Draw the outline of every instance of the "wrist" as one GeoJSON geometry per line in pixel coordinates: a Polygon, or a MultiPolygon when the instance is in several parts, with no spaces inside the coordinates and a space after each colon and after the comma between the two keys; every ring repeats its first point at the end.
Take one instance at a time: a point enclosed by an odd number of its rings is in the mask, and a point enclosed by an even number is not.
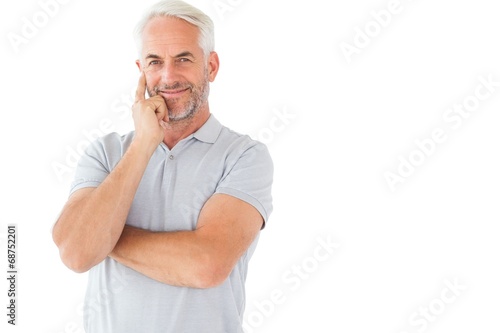
{"type": "Polygon", "coordinates": [[[131,146],[137,147],[139,151],[147,153],[149,159],[159,145],[161,143],[159,142],[153,138],[144,136],[139,134],[136,132],[132,141],[131,146]]]}

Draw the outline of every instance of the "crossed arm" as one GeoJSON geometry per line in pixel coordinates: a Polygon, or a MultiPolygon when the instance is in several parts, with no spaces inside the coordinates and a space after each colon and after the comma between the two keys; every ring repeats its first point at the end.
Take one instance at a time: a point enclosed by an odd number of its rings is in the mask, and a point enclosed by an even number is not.
{"type": "Polygon", "coordinates": [[[70,198],[53,229],[53,238],[59,248],[62,260],[68,267],[77,272],[84,272],[100,262],[108,256],[117,261],[155,280],[172,285],[199,288],[210,288],[222,283],[229,275],[239,259],[252,243],[262,226],[263,219],[257,209],[243,201],[225,194],[214,194],[205,204],[200,213],[197,227],[194,231],[156,232],[125,226],[126,218],[141,177],[147,164],[147,159],[141,158],[143,149],[132,143],[120,162],[99,187],[79,189],[70,198]]]}
{"type": "Polygon", "coordinates": [[[262,225],[262,218],[254,207],[236,198],[223,194],[216,194],[207,201],[201,212],[196,230],[192,231],[166,232],[153,232],[126,226],[110,257],[125,265],[158,281],[173,285],[200,288],[207,288],[215,286],[221,283],[228,277],[238,260],[254,240],[262,225]]]}

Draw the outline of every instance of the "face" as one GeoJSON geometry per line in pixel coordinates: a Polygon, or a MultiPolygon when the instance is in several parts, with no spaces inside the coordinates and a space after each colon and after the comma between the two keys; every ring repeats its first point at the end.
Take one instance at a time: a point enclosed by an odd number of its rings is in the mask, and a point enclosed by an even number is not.
{"type": "Polygon", "coordinates": [[[151,20],[146,26],[143,33],[143,40],[142,59],[137,61],[140,70],[145,72],[147,83],[147,89],[150,96],[160,95],[165,99],[169,113],[170,121],[179,121],[192,118],[201,111],[208,111],[209,82],[214,80],[218,70],[218,58],[216,53],[212,52],[207,58],[199,44],[199,31],[197,27],[183,20],[169,17],[159,17],[151,20]]]}

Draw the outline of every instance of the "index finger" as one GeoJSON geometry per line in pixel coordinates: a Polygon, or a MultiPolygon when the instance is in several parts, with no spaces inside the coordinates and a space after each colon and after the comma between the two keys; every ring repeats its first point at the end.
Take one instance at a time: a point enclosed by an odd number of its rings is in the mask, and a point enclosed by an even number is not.
{"type": "Polygon", "coordinates": [[[141,72],[141,75],[139,79],[138,86],[136,91],[135,102],[145,100],[146,84],[146,78],[144,72],[141,72]]]}

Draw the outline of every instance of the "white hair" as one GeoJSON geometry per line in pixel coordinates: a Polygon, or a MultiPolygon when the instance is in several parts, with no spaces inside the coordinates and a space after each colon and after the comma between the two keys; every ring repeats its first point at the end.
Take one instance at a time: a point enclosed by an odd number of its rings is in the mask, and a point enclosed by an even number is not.
{"type": "Polygon", "coordinates": [[[142,52],[142,35],[146,26],[151,19],[158,17],[175,17],[186,21],[198,27],[200,33],[198,42],[206,57],[215,49],[214,24],[210,17],[197,8],[181,0],[162,0],[147,10],[135,28],[134,34],[140,57],[142,52]]]}

